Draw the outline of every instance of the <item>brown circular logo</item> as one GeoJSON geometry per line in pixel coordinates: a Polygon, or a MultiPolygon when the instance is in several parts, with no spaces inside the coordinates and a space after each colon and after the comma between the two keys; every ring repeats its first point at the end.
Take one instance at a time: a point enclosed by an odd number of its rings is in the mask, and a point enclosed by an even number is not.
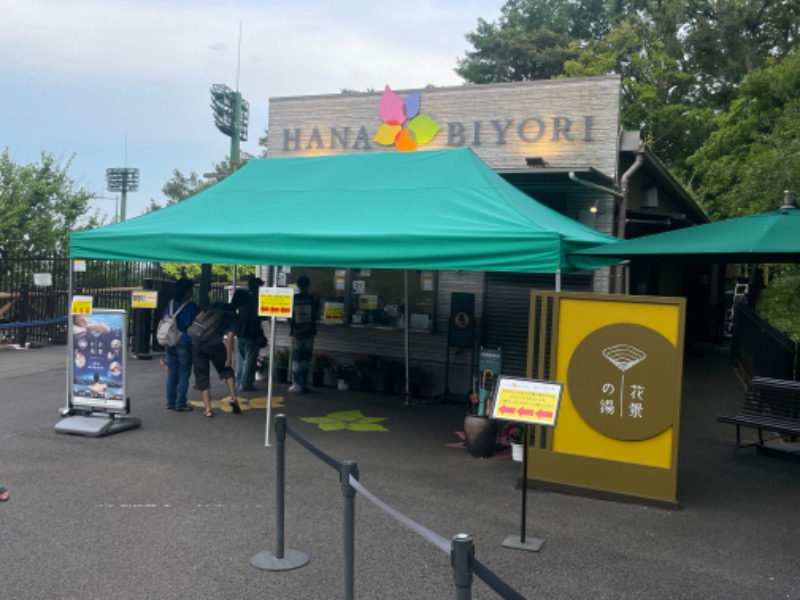
{"type": "Polygon", "coordinates": [[[648,439],[661,433],[672,425],[675,384],[676,348],[665,338],[654,330],[637,324],[622,323],[605,326],[591,333],[578,345],[569,362],[567,373],[567,387],[573,404],[580,415],[593,429],[611,438],[628,441],[648,439]]]}

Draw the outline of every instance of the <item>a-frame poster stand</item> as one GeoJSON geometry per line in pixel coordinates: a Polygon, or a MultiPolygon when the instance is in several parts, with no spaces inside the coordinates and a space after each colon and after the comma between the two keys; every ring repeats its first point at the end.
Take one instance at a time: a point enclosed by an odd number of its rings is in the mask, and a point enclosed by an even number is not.
{"type": "Polygon", "coordinates": [[[78,435],[88,437],[100,437],[140,427],[142,422],[139,418],[127,416],[130,411],[130,401],[126,394],[126,380],[127,364],[125,346],[127,338],[127,313],[123,310],[91,309],[91,297],[76,296],[73,300],[68,338],[68,382],[67,405],[61,412],[63,418],[54,426],[57,433],[78,435]]]}

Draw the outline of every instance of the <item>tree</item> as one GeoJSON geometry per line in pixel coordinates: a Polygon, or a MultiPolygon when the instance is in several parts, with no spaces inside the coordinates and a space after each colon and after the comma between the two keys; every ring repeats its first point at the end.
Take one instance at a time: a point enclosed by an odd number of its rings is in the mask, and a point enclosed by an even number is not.
{"type": "Polygon", "coordinates": [[[645,140],[675,174],[690,182],[695,176],[687,159],[703,144],[713,128],[715,112],[727,111],[745,75],[775,59],[787,56],[796,48],[800,32],[800,1],[777,2],[770,0],[507,0],[496,23],[479,20],[475,31],[465,35],[475,49],[458,62],[456,72],[471,84],[556,77],[619,74],[623,82],[622,126],[643,131],[645,140]]]}
{"type": "Polygon", "coordinates": [[[692,86],[692,77],[683,71],[679,60],[670,53],[671,40],[657,32],[667,30],[667,26],[655,27],[637,15],[631,15],[622,20],[602,39],[589,42],[579,49],[579,41],[571,42],[575,57],[564,64],[564,74],[569,77],[580,77],[613,73],[622,73],[622,91],[621,124],[625,129],[641,130],[643,139],[678,176],[685,178],[690,174],[685,158],[702,144],[710,132],[713,115],[711,110],[693,106],[689,99],[692,86]]]}
{"type": "MultiPolygon", "coordinates": [[[[172,178],[166,182],[162,188],[162,192],[167,198],[167,205],[175,204],[213,185],[214,181],[204,180],[197,173],[192,172],[188,175],[184,175],[180,170],[174,169],[172,178]]],[[[154,202],[151,206],[158,206],[154,202]]]]}
{"type": "Polygon", "coordinates": [[[782,58],[795,50],[800,32],[800,4],[795,0],[779,2],[772,0],[687,0],[685,17],[682,29],[682,39],[685,55],[685,71],[696,76],[695,87],[698,103],[715,108],[727,109],[734,97],[738,86],[747,73],[765,66],[769,58],[782,58]]]}
{"type": "Polygon", "coordinates": [[[569,43],[571,39],[581,39],[595,31],[603,32],[605,25],[603,3],[587,0],[586,4],[593,5],[592,13],[597,18],[592,21],[588,15],[580,15],[580,3],[567,0],[508,0],[501,10],[502,15],[495,23],[479,19],[476,31],[466,34],[466,38],[476,50],[466,52],[466,57],[458,60],[458,67],[454,70],[469,83],[488,83],[548,79],[563,72],[563,64],[569,57],[569,43]]]}
{"type": "Polygon", "coordinates": [[[775,209],[779,206],[785,188],[797,192],[800,188],[800,54],[793,54],[782,60],[770,60],[764,68],[755,70],[747,76],[729,110],[720,114],[716,121],[716,129],[703,146],[689,159],[695,173],[694,184],[700,201],[713,218],[723,218],[775,209]]]}
{"type": "Polygon", "coordinates": [[[38,163],[21,165],[11,161],[7,147],[0,156],[0,260],[15,254],[47,255],[64,254],[67,250],[70,232],[76,229],[96,227],[99,223],[96,217],[86,217],[93,194],[78,186],[68,174],[72,159],[63,164],[51,155],[42,152],[38,163]]]}

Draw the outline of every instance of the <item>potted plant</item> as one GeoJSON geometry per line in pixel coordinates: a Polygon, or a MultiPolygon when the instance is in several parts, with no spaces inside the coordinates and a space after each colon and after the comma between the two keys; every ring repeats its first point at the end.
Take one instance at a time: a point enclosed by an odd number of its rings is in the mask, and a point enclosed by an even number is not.
{"type": "Polygon", "coordinates": [[[276,349],[274,357],[275,363],[275,370],[274,375],[278,383],[288,383],[288,374],[290,358],[290,350],[286,348],[282,348],[280,349],[276,349]]]}
{"type": "Polygon", "coordinates": [[[255,378],[256,381],[263,381],[268,378],[267,368],[268,364],[268,357],[264,355],[259,354],[256,361],[255,378]]]}
{"type": "Polygon", "coordinates": [[[416,398],[421,397],[423,389],[431,384],[433,380],[433,374],[422,366],[416,365],[412,365],[409,370],[410,396],[416,398]]]}
{"type": "Polygon", "coordinates": [[[404,379],[405,373],[405,363],[398,361],[388,361],[383,365],[382,384],[382,393],[386,395],[391,395],[395,393],[398,385],[404,379]]]}
{"type": "Polygon", "coordinates": [[[502,436],[512,449],[512,459],[520,463],[523,459],[525,432],[525,424],[513,421],[504,423],[502,430],[502,436]]]}
{"type": "Polygon", "coordinates": [[[325,372],[332,369],[334,366],[334,361],[329,355],[322,353],[314,353],[312,357],[311,367],[312,373],[312,383],[314,387],[324,387],[325,372]]]}
{"type": "Polygon", "coordinates": [[[349,390],[350,382],[355,372],[353,367],[347,364],[339,363],[334,368],[337,379],[337,388],[341,391],[345,391],[349,390]]]}
{"type": "Polygon", "coordinates": [[[373,377],[380,371],[382,361],[380,357],[376,355],[363,355],[354,362],[353,367],[359,379],[359,387],[361,391],[368,392],[372,391],[373,377]]]}

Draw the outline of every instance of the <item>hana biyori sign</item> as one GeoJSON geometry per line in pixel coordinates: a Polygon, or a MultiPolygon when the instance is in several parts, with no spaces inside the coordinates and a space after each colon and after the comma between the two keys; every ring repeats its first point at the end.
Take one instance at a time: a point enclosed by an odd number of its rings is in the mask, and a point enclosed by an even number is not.
{"type": "Polygon", "coordinates": [[[619,127],[619,100],[620,88],[618,76],[578,79],[552,80],[511,84],[474,85],[455,88],[433,88],[401,94],[394,91],[387,85],[381,94],[365,93],[271,99],[269,120],[272,142],[269,152],[271,157],[313,155],[370,151],[409,151],[469,146],[492,166],[521,166],[518,156],[535,154],[544,158],[547,164],[586,164],[607,171],[605,153],[610,156],[615,152],[619,127]],[[502,160],[503,155],[515,156],[513,160],[502,160]]]}

